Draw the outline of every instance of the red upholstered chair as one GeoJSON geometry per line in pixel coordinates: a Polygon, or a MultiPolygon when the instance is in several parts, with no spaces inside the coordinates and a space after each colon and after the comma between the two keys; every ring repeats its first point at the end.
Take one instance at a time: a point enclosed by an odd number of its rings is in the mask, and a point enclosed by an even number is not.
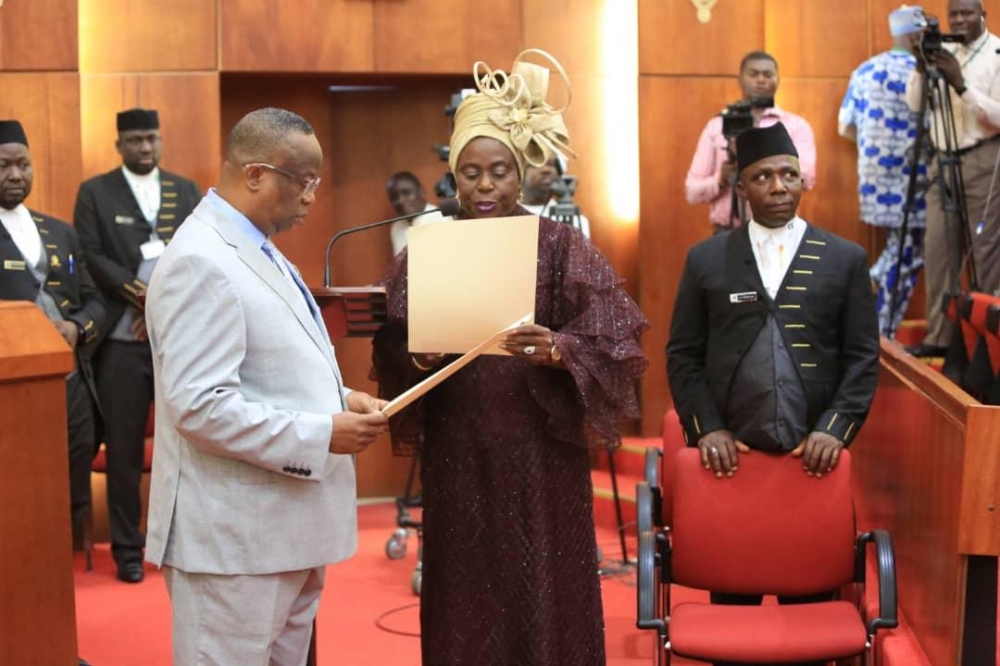
{"type": "MultiPolygon", "coordinates": [[[[670,532],[651,529],[639,535],[638,627],[657,631],[657,663],[669,663],[670,654],[701,660],[766,664],[843,659],[860,655],[869,661],[877,630],[897,626],[894,554],[889,535],[880,529],[856,537],[851,491],[850,454],[843,450],[837,469],[818,480],[805,475],[800,459],[757,452],[741,456],[739,470],[731,479],[719,480],[701,466],[698,449],[688,448],[677,453],[671,490],[673,497],[673,517],[670,532]],[[670,604],[669,584],[726,593],[801,596],[864,586],[866,545],[875,543],[879,586],[879,617],[867,619],[863,603],[839,599],[805,604],[746,606],[688,603],[670,604]]],[[[864,600],[863,590],[852,597],[864,600]]]]}
{"type": "MultiPolygon", "coordinates": [[[[82,545],[84,550],[86,571],[89,572],[93,570],[93,540],[92,536],[93,522],[93,498],[91,498],[91,505],[82,530],[82,545]]],[[[154,437],[155,413],[154,405],[151,404],[146,426],[142,472],[148,474],[151,470],[154,437]]],[[[106,445],[102,442],[92,464],[92,473],[107,474],[106,445]]]]}

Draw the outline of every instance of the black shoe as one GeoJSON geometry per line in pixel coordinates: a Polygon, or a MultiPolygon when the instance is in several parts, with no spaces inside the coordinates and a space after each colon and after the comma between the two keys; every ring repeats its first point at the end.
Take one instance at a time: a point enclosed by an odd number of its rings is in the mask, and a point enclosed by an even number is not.
{"type": "Polygon", "coordinates": [[[130,561],[119,565],[117,569],[117,578],[124,582],[133,583],[137,583],[142,581],[144,577],[144,572],[143,563],[136,561],[130,561]]]}
{"type": "Polygon", "coordinates": [[[915,357],[944,357],[946,353],[947,347],[934,345],[923,343],[919,344],[905,347],[905,351],[915,357]]]}
{"type": "Polygon", "coordinates": [[[88,662],[81,658],[78,658],[78,666],[90,666],[89,662],[88,662]]]}

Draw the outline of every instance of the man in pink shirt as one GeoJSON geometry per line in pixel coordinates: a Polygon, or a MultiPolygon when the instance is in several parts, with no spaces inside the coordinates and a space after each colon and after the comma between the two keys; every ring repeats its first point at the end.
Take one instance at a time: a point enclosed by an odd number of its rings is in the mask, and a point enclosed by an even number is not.
{"type": "MultiPolygon", "coordinates": [[[[723,135],[723,118],[715,115],[707,124],[701,134],[685,183],[687,201],[692,204],[710,203],[710,221],[716,234],[741,225],[737,203],[733,194],[732,183],[735,171],[735,163],[729,140],[723,135]]],[[[754,127],[766,127],[781,122],[786,128],[799,154],[801,172],[805,189],[813,189],[816,177],[816,151],[814,134],[808,122],[801,117],[774,106],[773,99],[778,86],[778,67],[775,58],[764,51],[751,51],[741,60],[739,81],[744,101],[750,103],[754,127]]],[[[750,211],[746,211],[746,219],[750,218],[750,211]]]]}

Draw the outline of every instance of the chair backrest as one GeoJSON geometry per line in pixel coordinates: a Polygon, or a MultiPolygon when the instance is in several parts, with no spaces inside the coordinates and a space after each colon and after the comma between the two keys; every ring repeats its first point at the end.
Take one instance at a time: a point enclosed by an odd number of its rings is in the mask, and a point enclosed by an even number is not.
{"type": "Polygon", "coordinates": [[[674,464],[676,452],[686,447],[685,438],[676,410],[670,409],[665,413],[662,434],[663,441],[662,446],[662,456],[660,468],[661,516],[660,525],[670,526],[672,522],[672,498],[671,485],[674,474],[674,464]]]}
{"type": "Polygon", "coordinates": [[[740,455],[738,472],[731,478],[719,479],[702,467],[698,450],[691,448],[677,452],[672,485],[673,509],[671,576],[673,582],[690,587],[734,594],[766,594],[803,595],[833,590],[853,580],[855,527],[851,496],[850,455],[843,449],[836,469],[819,479],[805,475],[801,459],[755,452],[740,455]]]}

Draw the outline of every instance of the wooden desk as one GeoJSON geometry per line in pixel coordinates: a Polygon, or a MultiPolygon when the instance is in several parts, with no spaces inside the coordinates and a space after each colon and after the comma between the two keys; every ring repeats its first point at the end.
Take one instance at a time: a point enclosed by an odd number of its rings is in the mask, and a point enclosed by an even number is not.
{"type": "Polygon", "coordinates": [[[997,559],[1000,549],[1000,408],[982,405],[930,367],[905,353],[897,343],[882,339],[879,386],[869,418],[852,447],[859,529],[886,528],[891,532],[896,551],[900,606],[933,665],[994,663],[996,645],[997,559]]]}
{"type": "Polygon", "coordinates": [[[57,666],[76,666],[77,660],[70,507],[65,376],[73,369],[73,354],[66,343],[39,309],[27,302],[0,302],[0,461],[0,606],[3,610],[3,626],[0,630],[0,664],[41,664],[57,666]]]}

